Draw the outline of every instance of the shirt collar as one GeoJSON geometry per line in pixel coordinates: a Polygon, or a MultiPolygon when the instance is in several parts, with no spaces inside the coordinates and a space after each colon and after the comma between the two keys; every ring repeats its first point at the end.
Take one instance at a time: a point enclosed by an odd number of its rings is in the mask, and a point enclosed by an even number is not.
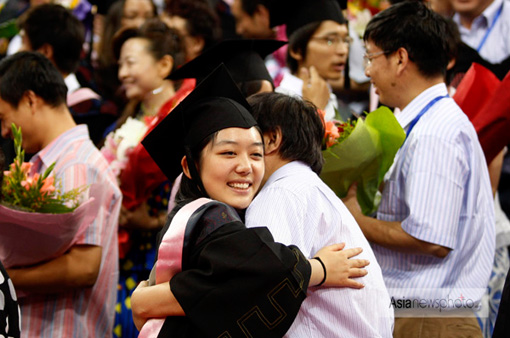
{"type": "MultiPolygon", "coordinates": [[[[485,27],[489,27],[491,25],[495,18],[497,12],[498,12],[499,8],[503,3],[504,0],[495,0],[476,18],[475,18],[473,22],[479,21],[483,22],[483,23],[485,27]]],[[[464,29],[460,22],[460,15],[456,12],[453,17],[453,21],[459,26],[459,29],[464,29]]]]}
{"type": "Polygon", "coordinates": [[[88,129],[86,125],[79,125],[71,129],[70,129],[63,133],[44,148],[32,157],[31,162],[35,163],[36,161],[40,160],[42,163],[44,168],[46,168],[54,162],[56,162],[61,155],[66,152],[65,149],[71,146],[74,141],[81,140],[88,140],[89,138],[88,129]]]}
{"type": "Polygon", "coordinates": [[[293,161],[284,165],[276,170],[269,178],[262,189],[269,187],[273,183],[283,178],[288,176],[292,173],[307,171],[311,171],[310,166],[300,161],[293,161]]]}
{"type": "Polygon", "coordinates": [[[64,80],[64,81],[68,89],[68,95],[81,87],[74,73],[70,73],[64,80]]]}
{"type": "Polygon", "coordinates": [[[411,122],[420,112],[428,103],[436,97],[448,94],[446,85],[444,83],[440,83],[428,88],[412,100],[400,113],[396,118],[404,130],[406,130],[411,122]]]}

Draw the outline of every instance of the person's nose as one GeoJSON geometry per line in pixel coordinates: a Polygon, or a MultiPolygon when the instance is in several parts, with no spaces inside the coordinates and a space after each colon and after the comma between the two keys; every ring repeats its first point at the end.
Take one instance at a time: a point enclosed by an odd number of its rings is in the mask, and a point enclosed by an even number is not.
{"type": "Polygon", "coordinates": [[[236,168],[236,172],[242,175],[246,175],[252,172],[252,162],[248,154],[245,155],[242,155],[238,157],[238,162],[236,168]]]}

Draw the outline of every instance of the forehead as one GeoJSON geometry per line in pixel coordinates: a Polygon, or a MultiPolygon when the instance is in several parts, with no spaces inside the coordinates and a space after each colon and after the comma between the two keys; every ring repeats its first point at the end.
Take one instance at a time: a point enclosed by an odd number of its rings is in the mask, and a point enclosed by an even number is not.
{"type": "Polygon", "coordinates": [[[245,142],[249,144],[258,143],[262,143],[262,138],[258,130],[254,127],[248,128],[250,129],[231,127],[233,128],[226,128],[219,131],[218,132],[214,140],[214,145],[224,142],[228,142],[232,141],[238,143],[245,142]]]}
{"type": "Polygon", "coordinates": [[[347,36],[348,34],[348,28],[346,24],[340,24],[334,21],[330,20],[327,20],[322,22],[315,32],[315,35],[336,35],[347,36]]]}
{"type": "Polygon", "coordinates": [[[376,52],[381,51],[381,49],[375,45],[375,44],[372,40],[368,40],[364,42],[365,48],[365,49],[367,53],[372,53],[376,52]]]}
{"type": "Polygon", "coordinates": [[[134,37],[136,38],[131,38],[125,41],[121,48],[121,52],[120,54],[121,58],[124,56],[142,53],[142,55],[145,54],[149,54],[147,49],[149,42],[149,41],[143,38],[134,37]]]}
{"type": "Polygon", "coordinates": [[[152,11],[153,10],[151,2],[147,0],[126,0],[124,4],[124,11],[152,11]]]}

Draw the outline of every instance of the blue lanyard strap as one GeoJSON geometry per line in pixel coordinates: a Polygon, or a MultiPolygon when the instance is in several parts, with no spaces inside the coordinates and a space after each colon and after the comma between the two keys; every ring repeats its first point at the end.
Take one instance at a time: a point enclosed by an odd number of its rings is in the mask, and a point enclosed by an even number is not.
{"type": "Polygon", "coordinates": [[[485,43],[489,35],[494,27],[500,16],[502,11],[505,0],[504,0],[500,7],[499,8],[494,19],[480,43],[477,49],[477,52],[480,52],[481,49],[485,43]]]}
{"type": "Polygon", "coordinates": [[[434,104],[440,100],[450,96],[447,94],[442,96],[438,96],[431,100],[419,113],[411,122],[408,129],[406,133],[406,140],[414,127],[418,121],[434,104]]]}

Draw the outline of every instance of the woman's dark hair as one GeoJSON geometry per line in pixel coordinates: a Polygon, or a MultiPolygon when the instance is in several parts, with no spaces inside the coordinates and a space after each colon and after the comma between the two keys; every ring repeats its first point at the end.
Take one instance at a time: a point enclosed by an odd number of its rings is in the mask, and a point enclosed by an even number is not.
{"type": "Polygon", "coordinates": [[[113,64],[116,64],[116,60],[114,56],[113,49],[113,38],[116,32],[120,29],[123,12],[124,0],[118,0],[111,5],[105,17],[104,22],[104,26],[100,43],[99,47],[99,51],[98,60],[101,66],[105,66],[113,64]]]}
{"type": "MultiPolygon", "coordinates": [[[[184,173],[182,176],[180,187],[177,193],[175,203],[176,201],[176,205],[181,205],[181,206],[199,198],[205,197],[207,198],[208,196],[206,192],[201,190],[197,184],[196,180],[188,178],[184,173]]],[[[200,169],[201,155],[202,152],[208,144],[216,138],[218,132],[212,134],[207,137],[195,147],[189,149],[192,157],[191,161],[192,163],[188,163],[188,165],[196,165],[198,171],[199,167],[200,169]]],[[[200,180],[199,176],[197,179],[200,180]]]]}
{"type": "Polygon", "coordinates": [[[206,50],[220,41],[222,33],[220,20],[217,14],[207,1],[187,0],[173,0],[166,4],[165,11],[171,16],[176,16],[186,20],[186,30],[190,36],[203,38],[204,42],[204,46],[203,50],[206,50]]]}
{"type": "Polygon", "coordinates": [[[298,53],[302,56],[303,60],[306,58],[307,52],[307,47],[310,40],[322,23],[321,21],[310,23],[296,30],[289,38],[288,48],[287,53],[287,64],[292,74],[297,73],[298,69],[298,61],[291,56],[290,52],[298,53]]]}
{"type": "Polygon", "coordinates": [[[147,21],[139,28],[130,28],[124,29],[115,34],[113,42],[113,47],[114,55],[117,60],[120,58],[120,53],[122,46],[128,39],[135,38],[145,39],[149,42],[148,46],[148,50],[153,57],[157,60],[159,60],[166,55],[170,55],[174,60],[173,70],[184,62],[184,55],[182,43],[178,33],[175,29],[169,27],[163,22],[157,18],[147,19],[147,21]]]}
{"type": "Polygon", "coordinates": [[[252,109],[252,113],[263,133],[274,132],[280,129],[282,136],[282,140],[279,150],[279,154],[282,159],[293,161],[301,161],[309,165],[313,171],[318,174],[321,172],[324,161],[322,153],[322,142],[324,135],[324,126],[315,106],[310,102],[286,95],[278,93],[262,93],[251,96],[247,99],[250,104],[252,109]]]}

